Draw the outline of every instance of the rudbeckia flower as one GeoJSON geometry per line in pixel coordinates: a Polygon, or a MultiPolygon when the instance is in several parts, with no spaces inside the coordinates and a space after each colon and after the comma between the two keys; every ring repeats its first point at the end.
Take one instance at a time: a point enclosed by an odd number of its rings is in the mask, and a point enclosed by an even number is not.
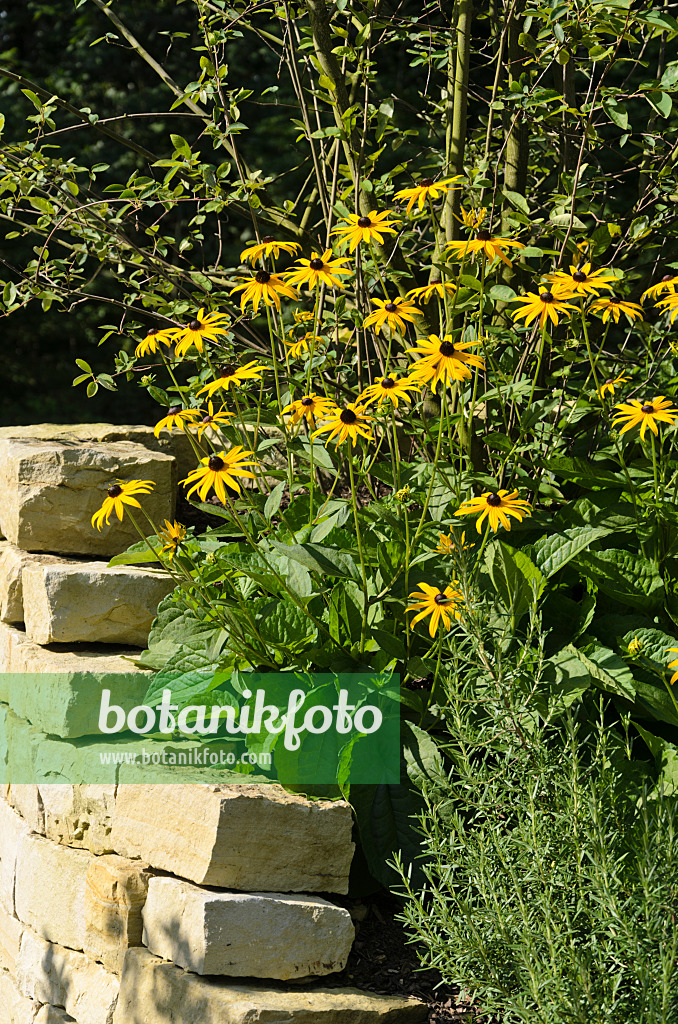
{"type": "Polygon", "coordinates": [[[452,619],[461,620],[461,608],[463,604],[463,597],[460,591],[454,589],[448,585],[443,592],[439,588],[422,582],[418,584],[420,590],[409,593],[409,599],[412,603],[407,606],[406,612],[417,611],[418,613],[411,621],[412,627],[421,620],[430,616],[429,629],[429,635],[434,639],[441,619],[445,630],[451,629],[452,619]]]}
{"type": "Polygon", "coordinates": [[[392,300],[371,299],[372,304],[378,308],[368,315],[364,322],[363,327],[375,326],[378,334],[386,323],[391,330],[406,331],[406,321],[414,324],[414,317],[421,314],[411,299],[397,297],[392,300]]]}
{"type": "Polygon", "coordinates": [[[115,512],[119,520],[123,520],[124,506],[141,507],[134,495],[150,493],[155,486],[155,482],[148,480],[133,480],[125,481],[119,480],[109,487],[101,508],[91,518],[91,524],[101,531],[104,521],[108,526],[111,514],[115,512]]]}
{"type": "Polygon", "coordinates": [[[496,492],[485,492],[479,497],[473,498],[463,503],[454,514],[458,516],[481,513],[476,524],[477,533],[482,533],[482,524],[486,517],[492,530],[496,533],[500,522],[507,530],[511,530],[510,515],[520,522],[525,517],[531,515],[532,509],[530,503],[518,497],[518,490],[511,492],[503,489],[496,492]]]}
{"type": "Polygon", "coordinates": [[[284,275],[290,285],[299,285],[306,284],[311,288],[315,288],[318,283],[323,283],[329,287],[344,288],[343,284],[335,275],[340,274],[347,275],[353,272],[343,265],[349,261],[344,258],[332,258],[332,249],[326,249],[321,258],[316,252],[312,252],[310,259],[301,259],[297,260],[298,267],[293,267],[284,275]]]}
{"type": "Polygon", "coordinates": [[[262,372],[267,368],[263,365],[257,363],[255,359],[242,366],[231,364],[221,366],[218,371],[219,376],[197,392],[198,396],[206,394],[210,397],[219,389],[227,390],[231,384],[239,385],[248,380],[260,380],[262,372]]]}
{"type": "Polygon", "coordinates": [[[239,290],[243,290],[240,304],[243,311],[248,302],[252,302],[255,315],[262,299],[266,305],[275,305],[278,311],[280,310],[280,295],[291,298],[298,298],[298,293],[286,283],[281,276],[273,275],[261,269],[254,277],[241,279],[244,283],[238,285],[232,289],[231,294],[239,290]]]}
{"type": "Polygon", "coordinates": [[[435,200],[441,195],[446,194],[450,189],[450,183],[461,180],[463,176],[459,175],[437,181],[430,178],[422,178],[418,185],[402,189],[394,194],[395,199],[409,200],[405,211],[409,216],[416,201],[419,211],[423,211],[425,203],[428,198],[435,200]]]}
{"type": "MultiPolygon", "coordinates": [[[[671,669],[678,667],[678,658],[668,663],[667,668],[671,669]]],[[[678,670],[673,673],[669,681],[672,685],[678,678],[678,670]]],[[[678,653],[678,648],[667,648],[667,652],[672,653],[678,653]]]]}
{"type": "Polygon", "coordinates": [[[610,282],[616,282],[617,278],[606,269],[591,270],[592,264],[589,262],[579,267],[571,265],[569,274],[561,271],[545,275],[545,279],[553,284],[552,291],[557,294],[568,293],[568,297],[579,295],[593,295],[598,296],[601,290],[612,290],[613,284],[610,282]]]}
{"type": "Polygon", "coordinates": [[[150,328],[143,339],[137,346],[134,354],[138,357],[142,357],[148,354],[153,354],[157,352],[159,344],[169,345],[173,339],[179,332],[179,328],[172,328],[158,329],[150,328]]]}
{"type": "Polygon", "coordinates": [[[678,314],[678,294],[673,293],[666,298],[662,299],[657,303],[657,307],[666,307],[661,310],[662,313],[666,312],[670,312],[670,323],[672,324],[678,314]]]}
{"type": "Polygon", "coordinates": [[[448,243],[446,247],[449,253],[448,259],[463,260],[467,255],[473,259],[481,252],[492,263],[497,257],[508,266],[512,266],[512,262],[506,255],[504,250],[511,248],[524,249],[525,245],[515,240],[492,236],[491,232],[485,229],[481,229],[476,232],[476,238],[463,241],[453,241],[448,243]]]}
{"type": "Polygon", "coordinates": [[[155,425],[154,432],[156,439],[164,429],[171,433],[175,428],[184,432],[186,424],[200,415],[199,411],[195,409],[183,409],[181,405],[176,405],[169,408],[166,416],[155,425]]]}
{"type": "Polygon", "coordinates": [[[260,243],[255,243],[243,250],[240,255],[240,261],[243,262],[249,261],[253,266],[261,257],[267,257],[272,255],[276,260],[282,250],[293,256],[301,249],[301,244],[281,241],[277,241],[271,236],[265,236],[260,243]]]}
{"type": "Polygon", "coordinates": [[[460,212],[460,221],[471,231],[477,231],[482,225],[486,218],[487,212],[487,208],[481,207],[478,208],[472,207],[468,210],[462,209],[460,212]]]}
{"type": "Polygon", "coordinates": [[[296,426],[303,418],[311,426],[315,426],[315,420],[325,418],[334,411],[334,404],[328,399],[313,392],[300,399],[293,401],[282,410],[283,415],[290,413],[292,425],[296,426]]]}
{"type": "Polygon", "coordinates": [[[170,562],[172,561],[179,547],[186,536],[186,527],[176,521],[171,524],[169,520],[165,519],[163,526],[157,530],[157,537],[164,542],[160,550],[161,553],[166,553],[170,562]]]}
{"type": "Polygon", "coordinates": [[[608,378],[597,390],[596,394],[602,399],[608,394],[612,396],[617,386],[629,382],[631,378],[622,373],[613,378],[608,378]]]}
{"type": "Polygon", "coordinates": [[[366,216],[351,214],[340,225],[333,229],[333,234],[343,235],[338,244],[350,243],[351,254],[361,242],[369,242],[373,239],[379,244],[383,244],[383,235],[387,233],[394,234],[395,230],[392,225],[399,222],[388,220],[391,215],[390,210],[379,213],[375,209],[366,216]]]}
{"type": "Polygon", "coordinates": [[[678,288],[678,276],[666,274],[661,281],[656,284],[649,287],[641,296],[641,301],[645,301],[646,298],[656,298],[665,292],[670,293],[675,293],[678,288]]]}
{"type": "Polygon", "coordinates": [[[181,358],[194,345],[198,352],[202,353],[205,340],[215,341],[220,335],[226,334],[230,325],[230,318],[225,314],[213,313],[205,314],[205,308],[200,308],[195,320],[191,321],[186,327],[178,331],[177,338],[176,355],[181,358]]]}
{"type": "Polygon", "coordinates": [[[234,414],[226,410],[224,406],[215,414],[212,401],[208,401],[208,410],[197,425],[197,437],[199,442],[204,432],[208,429],[213,428],[219,429],[222,425],[224,426],[228,425],[228,421],[234,414]]]}
{"type": "Polygon", "coordinates": [[[439,533],[439,542],[436,548],[436,551],[443,554],[451,554],[456,550],[468,550],[473,548],[473,543],[466,543],[466,533],[464,529],[461,534],[460,540],[458,543],[452,533],[448,534],[439,533]]]}
{"type": "Polygon", "coordinates": [[[472,375],[469,367],[484,368],[485,364],[483,357],[466,350],[479,344],[479,342],[453,342],[452,335],[446,335],[441,339],[435,335],[429,335],[427,339],[418,341],[418,345],[407,350],[412,353],[422,353],[424,357],[415,361],[410,368],[410,378],[429,384],[435,394],[439,381],[446,387],[450,381],[469,379],[472,375]]]}
{"type": "Polygon", "coordinates": [[[452,296],[456,290],[456,285],[450,282],[443,283],[441,280],[434,280],[427,285],[415,288],[407,292],[407,296],[411,296],[415,299],[423,303],[427,303],[435,296],[444,299],[446,293],[452,296]]]}
{"type": "Polygon", "coordinates": [[[338,445],[350,439],[354,448],[359,435],[369,441],[372,436],[372,430],[369,425],[373,418],[365,414],[364,406],[351,402],[346,408],[340,409],[336,406],[327,412],[328,422],[312,433],[313,438],[323,433],[329,433],[325,446],[335,437],[338,438],[334,444],[338,445]]]}
{"type": "Polygon", "coordinates": [[[575,310],[577,307],[563,300],[572,296],[564,292],[556,293],[549,291],[543,291],[538,294],[530,292],[513,300],[522,303],[522,308],[512,312],[513,320],[524,319],[526,326],[538,318],[540,328],[544,327],[548,318],[556,325],[559,323],[559,313],[567,315],[570,310],[575,310]]]}
{"type": "Polygon", "coordinates": [[[375,383],[364,389],[358,400],[366,408],[375,402],[380,406],[387,399],[394,407],[398,408],[400,398],[411,404],[412,398],[408,392],[421,392],[422,383],[409,377],[397,378],[393,372],[385,376],[376,378],[375,383]]]}
{"type": "Polygon", "coordinates": [[[630,322],[643,319],[642,309],[639,304],[626,301],[613,296],[606,296],[597,299],[588,307],[589,311],[606,322],[612,317],[615,323],[618,323],[622,312],[630,322]]]}
{"type": "Polygon", "coordinates": [[[284,339],[284,344],[288,351],[291,358],[296,359],[300,358],[310,351],[311,347],[317,349],[318,345],[324,343],[324,339],[320,336],[314,335],[311,330],[297,339],[292,331],[289,333],[288,337],[284,339]]]}
{"type": "Polygon", "coordinates": [[[187,493],[187,499],[197,492],[200,500],[204,502],[208,493],[212,487],[223,504],[227,501],[226,486],[239,493],[241,488],[236,477],[255,479],[255,475],[246,467],[258,465],[248,458],[255,453],[246,450],[241,446],[236,446],[227,453],[223,451],[201,460],[200,466],[191,472],[185,480],[179,481],[183,484],[194,484],[187,493]]]}
{"type": "Polygon", "coordinates": [[[664,422],[672,425],[678,418],[678,409],[672,407],[672,401],[662,396],[657,396],[652,401],[644,403],[636,399],[632,399],[628,402],[615,405],[619,412],[612,422],[613,427],[625,421],[625,426],[620,430],[620,434],[625,433],[639,425],[641,441],[648,426],[654,435],[658,435],[657,422],[664,422]]]}

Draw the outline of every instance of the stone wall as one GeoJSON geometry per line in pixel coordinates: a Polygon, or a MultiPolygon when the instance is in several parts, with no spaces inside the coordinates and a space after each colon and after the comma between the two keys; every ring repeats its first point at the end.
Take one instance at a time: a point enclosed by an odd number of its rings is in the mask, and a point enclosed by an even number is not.
{"type": "Polygon", "coordinates": [[[147,505],[156,519],[173,518],[177,477],[192,468],[183,435],[158,441],[149,427],[43,426],[0,429],[0,622],[0,810],[0,1024],[301,1024],[407,1024],[427,1019],[423,1003],[323,985],[322,979],[344,968],[355,934],[350,914],[331,897],[346,893],[353,850],[351,810],[344,802],[310,801],[276,785],[138,784],[123,764],[112,779],[85,785],[70,784],[78,758],[94,756],[102,739],[89,736],[103,681],[125,675],[123,699],[138,705],[146,690],[148,674],[128,660],[143,647],[159,600],[172,589],[172,578],[149,569],[108,568],[106,561],[136,538],[126,521],[98,534],[89,523],[112,479],[120,476],[155,480],[156,487],[147,505]]]}

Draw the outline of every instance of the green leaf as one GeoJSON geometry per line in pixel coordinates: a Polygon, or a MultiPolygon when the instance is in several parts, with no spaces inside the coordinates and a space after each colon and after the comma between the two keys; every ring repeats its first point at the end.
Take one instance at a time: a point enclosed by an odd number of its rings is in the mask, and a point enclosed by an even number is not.
{"type": "Polygon", "coordinates": [[[568,528],[564,533],[550,534],[536,542],[534,546],[534,553],[537,564],[546,578],[550,578],[581,552],[586,550],[596,541],[610,534],[613,530],[603,527],[568,528]]]}
{"type": "Polygon", "coordinates": [[[552,212],[549,217],[550,222],[557,227],[567,229],[571,223],[573,231],[581,231],[586,230],[586,225],[579,217],[566,213],[560,213],[552,212]]]}
{"type": "Polygon", "coordinates": [[[604,110],[613,122],[619,127],[626,131],[629,127],[629,121],[628,114],[624,107],[616,100],[609,96],[603,99],[602,105],[604,110]]]}
{"type": "Polygon", "coordinates": [[[632,673],[622,658],[613,651],[597,643],[595,643],[582,650],[570,645],[567,650],[574,652],[581,661],[588,671],[592,679],[600,685],[602,689],[632,701],[635,699],[637,686],[632,673]]]}
{"type": "Polygon", "coordinates": [[[545,584],[545,580],[540,570],[523,551],[514,549],[502,541],[498,541],[488,550],[487,561],[490,577],[503,605],[510,614],[514,625],[527,612],[533,601],[541,597],[545,584]]]}
{"type": "Polygon", "coordinates": [[[509,202],[513,206],[528,216],[530,212],[528,204],[524,196],[520,193],[506,189],[502,190],[503,195],[509,202]]]}
{"type": "Polygon", "coordinates": [[[289,600],[266,601],[260,605],[254,604],[255,620],[263,642],[294,649],[298,649],[316,637],[316,627],[307,614],[289,600]]]}
{"type": "Polygon", "coordinates": [[[82,370],[89,374],[93,373],[92,372],[91,367],[88,362],[82,359],[78,358],[75,361],[76,365],[82,370]]]}
{"type": "Polygon", "coordinates": [[[671,114],[673,106],[671,96],[665,92],[649,92],[644,94],[647,101],[654,110],[664,118],[668,118],[671,114]]]}
{"type": "Polygon", "coordinates": [[[39,112],[41,110],[43,105],[41,100],[36,93],[29,89],[21,89],[22,93],[27,97],[36,108],[39,112]]]}
{"type": "Polygon", "coordinates": [[[278,512],[286,485],[285,480],[275,486],[268,496],[264,506],[264,517],[270,522],[273,517],[278,512]]]}
{"type": "Polygon", "coordinates": [[[634,553],[619,549],[609,549],[602,552],[582,551],[577,555],[576,562],[582,573],[592,580],[602,591],[623,604],[643,610],[657,609],[664,603],[664,583],[656,568],[652,562],[634,553]]]}
{"type": "Polygon", "coordinates": [[[151,706],[161,701],[163,689],[170,689],[172,693],[172,703],[176,703],[181,708],[191,703],[196,697],[205,693],[214,677],[216,670],[207,655],[204,639],[199,636],[185,641],[181,648],[167,662],[165,667],[152,679],[143,702],[151,706]]]}
{"type": "Polygon", "coordinates": [[[182,136],[175,134],[170,134],[170,138],[175,151],[176,152],[190,159],[191,155],[192,155],[190,145],[182,136]]]}
{"type": "Polygon", "coordinates": [[[338,548],[329,547],[311,543],[287,545],[272,540],[272,545],[281,553],[305,566],[308,570],[324,575],[355,580],[359,579],[360,575],[353,559],[350,554],[338,548]]]}

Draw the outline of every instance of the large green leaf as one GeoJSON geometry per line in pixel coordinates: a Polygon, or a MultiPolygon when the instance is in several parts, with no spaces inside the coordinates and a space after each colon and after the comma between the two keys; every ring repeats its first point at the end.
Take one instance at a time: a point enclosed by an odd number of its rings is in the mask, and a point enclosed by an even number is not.
{"type": "Polygon", "coordinates": [[[487,563],[492,582],[504,606],[511,615],[513,622],[517,623],[533,602],[541,596],[545,585],[544,577],[540,570],[523,551],[512,548],[501,540],[489,547],[487,558],[487,563]]]}
{"type": "Polygon", "coordinates": [[[307,614],[289,600],[268,601],[264,599],[260,602],[255,602],[252,607],[257,628],[265,643],[297,649],[313,639],[316,634],[316,627],[307,614]]]}
{"type": "Polygon", "coordinates": [[[549,534],[535,543],[534,548],[535,559],[537,564],[546,578],[550,578],[581,552],[586,550],[596,541],[610,534],[612,529],[604,527],[581,527],[568,529],[561,533],[549,534]]]}
{"type": "Polygon", "coordinates": [[[184,642],[181,649],[169,659],[163,670],[157,673],[149,685],[144,702],[152,706],[161,700],[164,688],[172,691],[172,704],[176,704],[181,708],[192,702],[196,697],[205,693],[214,679],[216,668],[208,656],[204,639],[200,637],[195,637],[184,642]]]}
{"type": "Polygon", "coordinates": [[[664,602],[664,583],[653,563],[637,554],[620,549],[609,549],[601,552],[582,551],[578,554],[576,562],[582,573],[592,580],[600,589],[621,603],[644,610],[659,608],[664,602]]]}
{"type": "Polygon", "coordinates": [[[569,648],[582,662],[594,682],[607,692],[614,693],[631,701],[635,699],[637,688],[636,682],[632,673],[623,659],[613,651],[595,642],[583,650],[573,647],[569,648]]]}
{"type": "Polygon", "coordinates": [[[204,643],[220,629],[219,624],[205,616],[199,617],[193,609],[188,606],[177,591],[162,600],[149,634],[148,647],[136,660],[144,666],[156,669],[162,669],[171,657],[180,652],[184,644],[199,636],[204,643]]]}
{"type": "Polygon", "coordinates": [[[356,580],[360,578],[359,572],[351,555],[341,549],[310,543],[286,545],[276,541],[272,541],[273,546],[281,553],[305,566],[308,570],[318,572],[321,577],[325,575],[356,580]]]}

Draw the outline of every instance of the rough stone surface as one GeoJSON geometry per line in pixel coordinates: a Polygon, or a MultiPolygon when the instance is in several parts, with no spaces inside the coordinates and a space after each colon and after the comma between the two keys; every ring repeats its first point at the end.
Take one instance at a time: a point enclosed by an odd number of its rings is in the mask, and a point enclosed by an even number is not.
{"type": "Polygon", "coordinates": [[[311,801],[275,785],[178,785],[137,785],[119,786],[111,838],[113,848],[124,857],[140,858],[150,865],[200,884],[247,891],[298,892],[347,892],[349,870],[354,847],[351,841],[352,817],[349,805],[342,801],[311,801]]]}
{"type": "Polygon", "coordinates": [[[21,937],[23,929],[21,923],[2,906],[0,906],[0,960],[9,970],[12,975],[16,975],[16,964],[18,959],[21,937]]]}
{"type": "Polygon", "coordinates": [[[116,479],[145,479],[155,481],[155,490],[142,497],[144,507],[154,522],[173,517],[177,477],[176,462],[172,457],[126,441],[107,443],[0,439],[0,528],[5,538],[24,550],[62,554],[99,555],[113,556],[139,538],[128,515],[120,522],[114,514],[108,526],[99,531],[90,524],[91,517],[101,506],[107,490],[116,479]]]}
{"type": "Polygon", "coordinates": [[[349,912],[318,897],[265,893],[250,894],[213,892],[174,878],[156,877],[151,879],[143,918],[144,924],[143,943],[152,953],[201,975],[220,975],[285,980],[313,975],[320,976],[344,969],[355,934],[349,912]]]}
{"type": "Polygon", "coordinates": [[[127,953],[119,997],[112,1024],[245,1024],[375,1024],[420,1024],[427,1019],[427,1006],[415,1000],[369,994],[355,989],[308,987],[289,990],[262,982],[238,983],[210,980],[182,970],[155,957],[146,950],[133,949],[127,953]]]}
{"type": "Polygon", "coordinates": [[[111,702],[120,705],[128,711],[142,702],[147,688],[149,673],[139,668],[129,659],[139,654],[137,650],[121,648],[114,654],[104,646],[97,647],[84,645],[70,651],[59,646],[43,647],[31,642],[22,630],[0,623],[0,701],[10,705],[13,711],[46,733],[65,738],[97,734],[102,689],[111,689],[111,702]]]}
{"type": "Polygon", "coordinates": [[[102,966],[82,954],[49,942],[26,929],[22,937],[19,961],[17,967],[17,983],[22,995],[29,999],[61,1007],[80,1024],[112,1024],[113,1013],[119,990],[119,979],[102,966]]]}
{"type": "Polygon", "coordinates": [[[7,541],[0,541],[0,621],[20,626],[24,621],[23,591],[22,584],[22,570],[30,566],[59,563],[64,564],[78,564],[76,560],[66,560],[56,555],[30,553],[23,551],[7,541]]]}
{"type": "Polygon", "coordinates": [[[105,562],[87,562],[76,564],[53,563],[45,565],[28,565],[22,573],[25,611],[25,626],[28,639],[41,645],[82,642],[93,643],[127,644],[144,647],[160,601],[175,588],[175,580],[166,573],[147,569],[121,566],[109,568],[105,562]]]}
{"type": "Polygon", "coordinates": [[[102,962],[107,969],[116,973],[121,973],[127,948],[142,945],[142,911],[147,895],[150,876],[138,862],[133,862],[114,855],[93,858],[87,873],[85,901],[85,939],[84,952],[92,958],[102,962]]]}
{"type": "Polygon", "coordinates": [[[75,1020],[61,1008],[45,1004],[40,1009],[31,1024],[78,1024],[75,1020]]]}
{"type": "Polygon", "coordinates": [[[39,1007],[38,1003],[26,998],[21,994],[14,978],[8,971],[0,969],[0,1009],[2,1024],[33,1024],[34,1018],[39,1007]]]}
{"type": "MultiPolygon", "coordinates": [[[[85,918],[87,876],[92,857],[87,851],[61,846],[35,834],[21,837],[18,849],[15,874],[15,912],[18,919],[42,938],[76,950],[83,950],[85,945],[85,918]]],[[[45,998],[45,1002],[60,1002],[45,998]]]]}
{"type": "Polygon", "coordinates": [[[105,785],[85,784],[81,785],[48,783],[37,786],[43,806],[45,836],[53,842],[87,850],[97,856],[110,852],[110,834],[116,787],[114,783],[105,785]]]}
{"type": "Polygon", "coordinates": [[[15,905],[15,882],[18,852],[23,840],[30,835],[30,829],[28,825],[12,807],[2,800],[0,804],[0,904],[9,915],[16,916],[15,905]]]}

